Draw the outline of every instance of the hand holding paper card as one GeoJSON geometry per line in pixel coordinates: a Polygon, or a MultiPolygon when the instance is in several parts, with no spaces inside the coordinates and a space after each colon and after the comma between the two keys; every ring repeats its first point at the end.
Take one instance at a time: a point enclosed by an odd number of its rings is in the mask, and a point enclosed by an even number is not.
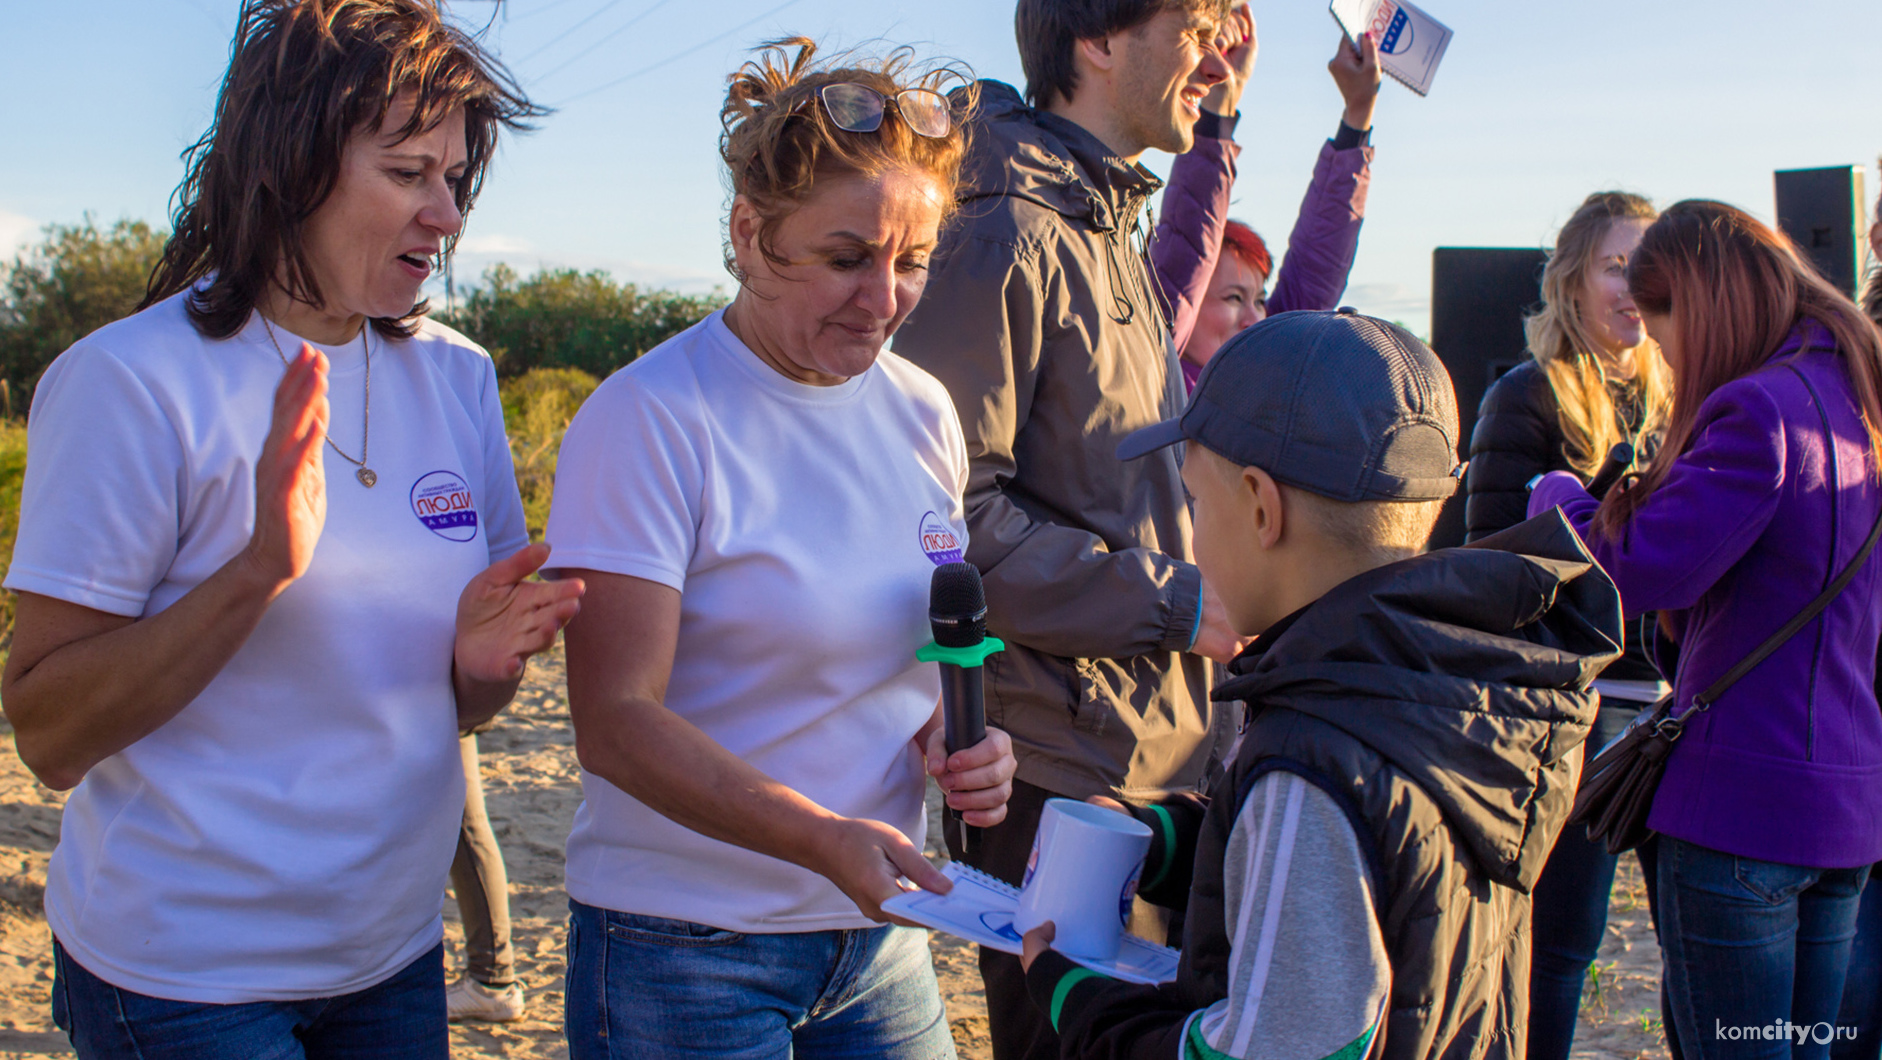
{"type": "Polygon", "coordinates": [[[1427,94],[1452,36],[1452,31],[1406,0],[1332,0],[1330,12],[1350,38],[1356,40],[1363,34],[1371,33],[1377,42],[1384,71],[1423,97],[1427,94]]]}

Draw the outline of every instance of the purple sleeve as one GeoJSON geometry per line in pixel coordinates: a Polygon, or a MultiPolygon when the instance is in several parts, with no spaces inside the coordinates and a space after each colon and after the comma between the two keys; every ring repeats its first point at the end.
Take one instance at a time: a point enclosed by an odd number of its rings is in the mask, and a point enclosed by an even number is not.
{"type": "Polygon", "coordinates": [[[1188,340],[1219,256],[1240,147],[1230,139],[1234,121],[1205,113],[1205,120],[1216,118],[1207,130],[1200,129],[1191,150],[1175,158],[1164,194],[1162,210],[1149,251],[1150,270],[1168,314],[1176,348],[1180,351],[1188,340]],[[1203,131],[1224,133],[1220,137],[1203,135],[1203,131]]]}
{"type": "Polygon", "coordinates": [[[1774,516],[1785,477],[1786,445],[1781,412],[1774,398],[1753,380],[1742,380],[1716,391],[1702,407],[1692,446],[1677,458],[1666,479],[1630,520],[1618,540],[1587,532],[1597,505],[1570,473],[1557,472],[1544,477],[1530,496],[1529,512],[1533,515],[1558,505],[1619,589],[1629,618],[1646,611],[1683,610],[1694,605],[1758,540],[1774,516]]]}
{"type": "Polygon", "coordinates": [[[1373,147],[1361,146],[1339,151],[1330,140],[1322,148],[1268,303],[1269,314],[1298,310],[1327,310],[1336,308],[1354,262],[1368,194],[1373,147]]]}

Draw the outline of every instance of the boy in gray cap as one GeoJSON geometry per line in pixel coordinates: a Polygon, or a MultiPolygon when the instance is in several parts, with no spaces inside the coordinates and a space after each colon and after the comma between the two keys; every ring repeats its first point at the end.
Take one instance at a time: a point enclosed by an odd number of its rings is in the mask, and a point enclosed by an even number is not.
{"type": "Polygon", "coordinates": [[[1620,600],[1559,514],[1533,520],[1467,548],[1423,553],[1441,504],[1457,487],[1456,412],[1450,380],[1429,349],[1401,328],[1344,310],[1280,314],[1244,331],[1210,361],[1183,416],[1137,431],[1119,447],[1123,459],[1184,443],[1183,479],[1193,498],[1198,563],[1241,634],[1256,636],[1213,698],[1246,703],[1240,750],[1210,802],[1191,797],[1128,809],[1154,832],[1138,894],[1161,905],[1187,906],[1181,967],[1176,981],[1152,988],[1109,980],[1048,949],[1050,924],[1026,937],[1028,992],[1061,1034],[1065,1057],[1254,1058],[1269,1060],[1522,1056],[1527,1016],[1529,893],[1574,797],[1576,754],[1596,711],[1587,685],[1619,652],[1620,600]]]}

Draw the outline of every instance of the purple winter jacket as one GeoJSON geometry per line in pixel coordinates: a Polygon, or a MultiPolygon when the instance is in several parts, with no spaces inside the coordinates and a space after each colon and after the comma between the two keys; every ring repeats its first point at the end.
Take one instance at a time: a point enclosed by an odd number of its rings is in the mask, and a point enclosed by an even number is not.
{"type": "MultiPolygon", "coordinates": [[[[1164,193],[1161,213],[1150,248],[1151,271],[1169,315],[1174,344],[1179,353],[1187,343],[1220,253],[1240,148],[1231,138],[1237,120],[1204,112],[1192,150],[1176,157],[1164,193]]],[[[1354,261],[1369,187],[1372,146],[1338,149],[1331,139],[1322,148],[1268,303],[1270,314],[1295,310],[1336,308],[1354,261]]],[[[1181,362],[1187,384],[1192,390],[1201,369],[1186,359],[1181,362]]]]}
{"type": "MultiPolygon", "coordinates": [[[[1806,320],[1759,370],[1719,388],[1702,404],[1691,444],[1617,542],[1586,533],[1597,504],[1571,473],[1554,472],[1539,481],[1528,503],[1531,516],[1559,505],[1619,588],[1626,612],[1672,611],[1680,649],[1675,695],[1680,709],[1798,613],[1850,562],[1882,512],[1882,493],[1852,385],[1827,330],[1806,320]]],[[[1874,689],[1878,636],[1882,631],[1882,560],[1872,556],[1827,610],[1728,690],[1707,712],[1691,715],[1658,790],[1648,825],[1658,832],[1737,856],[1820,869],[1854,867],[1882,861],[1882,719],[1874,689]]]]}

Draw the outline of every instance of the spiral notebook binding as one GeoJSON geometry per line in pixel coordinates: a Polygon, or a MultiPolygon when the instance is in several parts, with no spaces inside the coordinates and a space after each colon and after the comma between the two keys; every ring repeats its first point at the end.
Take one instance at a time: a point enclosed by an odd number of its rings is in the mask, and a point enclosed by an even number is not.
{"type": "Polygon", "coordinates": [[[948,868],[961,878],[969,880],[998,893],[1017,899],[1020,893],[1020,889],[992,875],[960,862],[950,862],[948,868]]]}

